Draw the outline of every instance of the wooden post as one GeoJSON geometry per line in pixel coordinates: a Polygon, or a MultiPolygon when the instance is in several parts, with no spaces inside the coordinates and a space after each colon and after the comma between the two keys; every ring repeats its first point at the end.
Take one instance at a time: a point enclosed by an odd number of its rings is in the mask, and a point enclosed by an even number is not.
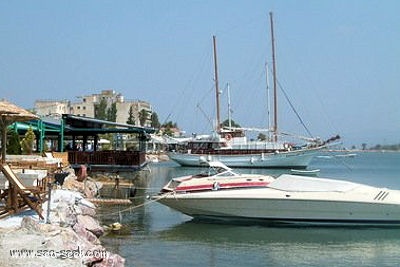
{"type": "Polygon", "coordinates": [[[51,198],[51,192],[52,186],[51,179],[49,179],[47,184],[48,190],[48,202],[47,209],[46,220],[46,224],[50,224],[50,214],[51,198]]]}

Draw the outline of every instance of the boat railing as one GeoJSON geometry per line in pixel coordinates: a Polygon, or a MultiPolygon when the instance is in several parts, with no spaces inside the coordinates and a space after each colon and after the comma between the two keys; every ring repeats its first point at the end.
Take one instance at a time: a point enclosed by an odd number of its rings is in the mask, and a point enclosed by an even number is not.
{"type": "Polygon", "coordinates": [[[285,149],[286,150],[278,149],[216,149],[218,150],[212,149],[198,149],[196,150],[191,150],[192,155],[193,154],[200,154],[221,155],[240,155],[247,154],[247,155],[251,154],[255,154],[266,153],[266,154],[270,153],[285,152],[289,150],[285,149]]]}

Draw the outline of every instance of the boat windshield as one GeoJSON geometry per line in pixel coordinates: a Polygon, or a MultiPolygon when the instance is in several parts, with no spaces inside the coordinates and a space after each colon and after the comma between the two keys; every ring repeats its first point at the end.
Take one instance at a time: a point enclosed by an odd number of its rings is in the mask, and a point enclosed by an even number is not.
{"type": "Polygon", "coordinates": [[[212,162],[207,164],[208,166],[207,170],[206,170],[195,176],[196,177],[211,177],[220,176],[224,177],[231,176],[238,176],[239,174],[234,172],[233,170],[223,164],[219,162],[212,162]]]}
{"type": "Polygon", "coordinates": [[[208,176],[225,176],[223,177],[229,176],[233,176],[238,175],[229,169],[227,169],[220,167],[210,167],[208,170],[208,176]]]}

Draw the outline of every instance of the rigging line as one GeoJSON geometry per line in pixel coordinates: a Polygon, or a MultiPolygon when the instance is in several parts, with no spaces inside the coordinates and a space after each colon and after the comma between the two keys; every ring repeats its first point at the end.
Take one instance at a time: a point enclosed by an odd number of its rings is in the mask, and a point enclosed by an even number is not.
{"type": "Polygon", "coordinates": [[[199,103],[198,102],[197,107],[203,115],[207,120],[209,123],[211,127],[212,129],[213,127],[212,119],[205,113],[205,112],[201,107],[199,103]]]}
{"type": "Polygon", "coordinates": [[[339,164],[341,164],[346,167],[346,168],[350,173],[351,171],[352,173],[353,169],[349,164],[345,162],[344,158],[339,158],[334,156],[337,155],[332,151],[328,150],[328,154],[330,154],[335,161],[339,164]]]}
{"type": "MultiPolygon", "coordinates": [[[[300,57],[298,52],[296,48],[293,50],[294,46],[289,46],[285,48],[291,48],[286,50],[285,51],[284,55],[290,59],[291,64],[296,66],[297,74],[299,74],[301,78],[301,82],[307,83],[307,90],[311,91],[310,95],[313,96],[316,101],[315,103],[318,103],[320,108],[318,110],[320,111],[320,115],[324,121],[328,130],[332,132],[336,132],[339,128],[336,122],[332,117],[330,113],[328,112],[327,107],[329,107],[326,102],[324,97],[321,97],[321,92],[315,84],[315,78],[312,78],[309,71],[304,71],[308,67],[303,63],[308,61],[305,61],[300,57]]],[[[293,39],[287,35],[283,32],[280,32],[280,39],[282,43],[286,43],[288,44],[293,43],[293,39]]]]}
{"type": "MultiPolygon", "coordinates": [[[[201,108],[202,103],[207,99],[215,89],[213,84],[205,94],[203,94],[203,95],[199,102],[198,101],[196,106],[197,108],[207,120],[210,124],[211,125],[211,129],[213,129],[213,122],[209,115],[201,108]]],[[[213,104],[214,110],[213,108],[213,112],[215,112],[215,108],[213,104]]]]}
{"type": "MultiPolygon", "coordinates": [[[[297,55],[300,55],[296,49],[292,50],[293,46],[289,46],[286,48],[290,48],[285,51],[285,55],[289,57],[293,65],[294,64],[298,73],[302,79],[301,82],[307,83],[307,89],[313,94],[311,94],[319,105],[320,109],[320,115],[326,124],[329,131],[334,132],[338,130],[337,124],[332,118],[331,114],[328,112],[327,107],[329,107],[326,102],[324,97],[321,97],[321,92],[315,84],[315,78],[312,78],[309,71],[304,71],[308,67],[303,63],[308,61],[301,60],[303,59],[297,55]]],[[[280,35],[281,39],[282,37],[282,42],[287,43],[293,43],[293,39],[288,37],[283,31],[280,35]]]]}
{"type": "Polygon", "coordinates": [[[176,109],[178,102],[182,99],[187,99],[190,97],[185,96],[187,91],[191,88],[193,88],[194,81],[199,80],[199,79],[201,75],[205,70],[211,54],[209,50],[209,43],[205,48],[205,52],[203,52],[200,61],[199,59],[196,65],[197,65],[197,71],[193,72],[190,79],[187,81],[178,97],[173,105],[172,104],[171,110],[168,114],[166,120],[165,118],[164,123],[167,123],[168,120],[172,115],[176,109]]]}
{"type": "Polygon", "coordinates": [[[280,89],[283,93],[285,97],[285,98],[289,104],[291,108],[295,114],[306,131],[310,137],[314,137],[313,136],[308,128],[305,124],[303,120],[299,114],[290,100],[288,95],[279,81],[278,79],[277,82],[280,89]]]}
{"type": "Polygon", "coordinates": [[[140,190],[159,190],[159,187],[134,187],[135,189],[140,190]]]}
{"type": "MultiPolygon", "coordinates": [[[[279,80],[277,78],[277,83],[279,88],[283,93],[286,100],[289,104],[289,105],[297,117],[301,124],[304,128],[309,136],[312,138],[313,138],[313,136],[308,128],[305,124],[299,113],[297,111],[292,103],[289,98],[288,94],[287,94],[279,80]]],[[[268,69],[270,69],[269,67],[268,69]]]]}
{"type": "MultiPolygon", "coordinates": [[[[254,99],[255,95],[259,100],[260,90],[260,86],[263,80],[264,69],[260,70],[259,65],[260,60],[258,60],[259,56],[257,55],[257,59],[255,64],[251,64],[251,67],[247,68],[245,72],[242,73],[239,78],[233,81],[234,82],[230,81],[231,87],[235,89],[233,90],[239,97],[240,105],[236,105],[237,110],[243,111],[243,106],[246,106],[245,111],[249,113],[256,114],[265,114],[264,110],[260,111],[259,109],[258,100],[256,103],[254,99]]],[[[266,116],[255,116],[256,120],[252,123],[258,123],[265,124],[264,120],[266,116]]],[[[237,98],[232,98],[233,103],[237,102],[237,98]]],[[[242,114],[241,112],[236,114],[242,114]]]]}
{"type": "Polygon", "coordinates": [[[213,91],[215,90],[214,85],[211,85],[208,91],[204,93],[201,99],[200,100],[199,102],[198,100],[198,104],[202,104],[205,100],[205,99],[209,99],[208,98],[213,91]]]}

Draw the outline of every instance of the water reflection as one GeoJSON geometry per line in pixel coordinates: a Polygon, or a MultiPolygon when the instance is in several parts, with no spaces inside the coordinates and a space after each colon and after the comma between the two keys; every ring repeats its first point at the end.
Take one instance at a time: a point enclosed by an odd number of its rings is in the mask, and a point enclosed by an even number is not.
{"type": "Polygon", "coordinates": [[[368,228],[362,227],[358,228],[354,227],[308,227],[275,227],[255,225],[238,225],[216,224],[203,223],[193,220],[191,220],[163,231],[158,232],[160,238],[167,240],[181,241],[212,242],[220,243],[229,240],[230,243],[250,243],[258,245],[276,243],[317,243],[342,244],[352,242],[366,243],[389,242],[392,240],[400,241],[400,231],[396,228],[368,228]]]}
{"type": "MultiPolygon", "coordinates": [[[[255,225],[237,225],[201,223],[158,203],[148,204],[147,195],[158,192],[171,178],[200,172],[200,168],[184,168],[170,162],[152,165],[149,172],[140,172],[135,179],[138,190],[133,202],[135,206],[143,206],[131,212],[123,213],[122,223],[128,227],[130,234],[114,235],[103,238],[104,244],[124,256],[127,260],[126,266],[379,266],[397,266],[400,247],[400,230],[395,228],[349,228],[299,227],[275,227],[255,225]]],[[[399,155],[387,154],[381,155],[364,153],[352,158],[341,158],[347,165],[338,165],[337,160],[317,159],[312,162],[310,169],[321,169],[320,177],[333,177],[376,185],[399,188],[398,173],[400,172],[399,155]]],[[[249,169],[238,169],[243,173],[265,173],[278,172],[281,170],[249,169]]],[[[105,208],[105,213],[123,210],[126,206],[105,208]]],[[[105,221],[113,222],[120,219],[117,215],[104,217],[105,221]]]]}
{"type": "Polygon", "coordinates": [[[382,266],[396,264],[397,258],[397,253],[400,248],[400,234],[397,229],[377,228],[314,228],[248,226],[204,224],[190,221],[158,233],[158,239],[168,243],[179,243],[191,247],[206,247],[211,248],[207,255],[209,262],[219,262],[223,259],[237,266],[249,263],[238,259],[232,261],[216,256],[223,252],[231,254],[246,254],[247,261],[257,259],[254,263],[261,266],[267,263],[271,263],[275,266],[328,266],[332,264],[339,266],[353,265],[361,263],[374,266],[378,263],[382,266]]]}

